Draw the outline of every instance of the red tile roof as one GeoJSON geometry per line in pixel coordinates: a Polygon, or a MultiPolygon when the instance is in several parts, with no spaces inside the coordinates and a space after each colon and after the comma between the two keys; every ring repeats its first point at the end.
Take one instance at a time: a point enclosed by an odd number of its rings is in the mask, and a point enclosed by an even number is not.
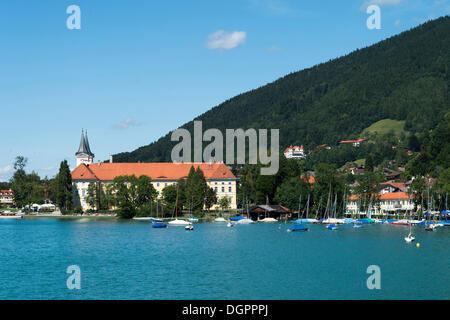
{"type": "Polygon", "coordinates": [[[91,180],[112,181],[116,176],[131,175],[135,175],[138,177],[142,175],[148,176],[153,180],[177,180],[187,176],[192,165],[196,170],[199,166],[207,180],[214,179],[234,179],[236,178],[225,164],[221,163],[140,163],[96,163],[91,165],[80,164],[72,173],[72,180],[91,180]]]}
{"type": "Polygon", "coordinates": [[[0,195],[7,196],[13,196],[13,194],[14,194],[12,190],[0,190],[0,195]]]}
{"type": "Polygon", "coordinates": [[[349,143],[362,142],[366,140],[367,139],[360,139],[362,138],[355,140],[345,140],[338,142],[341,143],[349,143]]]}
{"type": "MultiPolygon", "coordinates": [[[[392,193],[388,193],[380,194],[379,200],[406,200],[411,198],[412,197],[408,194],[404,192],[390,192],[392,193]]],[[[356,200],[358,199],[357,195],[353,195],[348,199],[351,200],[356,200]]]]}
{"type": "MultiPolygon", "coordinates": [[[[310,176],[309,174],[308,179],[306,182],[310,184],[314,184],[316,181],[315,182],[315,177],[311,175],[310,176]]],[[[303,180],[305,180],[305,177],[303,176],[299,177],[303,180]]]]}

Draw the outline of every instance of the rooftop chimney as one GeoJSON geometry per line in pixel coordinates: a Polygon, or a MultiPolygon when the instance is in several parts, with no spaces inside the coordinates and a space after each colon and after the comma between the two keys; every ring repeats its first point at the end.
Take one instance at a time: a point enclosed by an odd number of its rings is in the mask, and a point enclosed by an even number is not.
{"type": "Polygon", "coordinates": [[[114,156],[110,155],[110,159],[109,162],[112,163],[113,163],[113,157],[114,156]]]}

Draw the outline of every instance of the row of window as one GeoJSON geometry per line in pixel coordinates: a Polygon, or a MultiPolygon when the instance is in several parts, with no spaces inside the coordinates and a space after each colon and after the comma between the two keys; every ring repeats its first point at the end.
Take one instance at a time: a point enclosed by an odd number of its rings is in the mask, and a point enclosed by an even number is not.
{"type": "MultiPolygon", "coordinates": [[[[399,204],[403,205],[412,204],[412,202],[411,201],[401,200],[403,201],[393,200],[381,200],[380,202],[384,205],[394,205],[399,204]]],[[[352,205],[356,205],[357,202],[355,201],[351,201],[350,204],[352,205]]]]}
{"type": "MultiPolygon", "coordinates": [[[[228,192],[231,193],[232,191],[232,187],[230,187],[232,186],[228,187],[228,192]]],[[[221,187],[221,192],[224,193],[225,191],[225,187],[221,187]]],[[[218,187],[214,187],[214,189],[217,193],[218,191],[218,187]]]]}

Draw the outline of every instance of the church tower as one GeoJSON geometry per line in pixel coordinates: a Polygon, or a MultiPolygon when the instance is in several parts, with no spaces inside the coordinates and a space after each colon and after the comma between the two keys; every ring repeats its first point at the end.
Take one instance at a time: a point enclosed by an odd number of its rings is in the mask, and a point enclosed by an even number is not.
{"type": "Polygon", "coordinates": [[[81,139],[79,148],[75,155],[76,155],[77,161],[77,167],[82,163],[87,164],[91,164],[93,163],[94,155],[91,151],[89,145],[87,134],[87,132],[82,131],[81,139]]]}

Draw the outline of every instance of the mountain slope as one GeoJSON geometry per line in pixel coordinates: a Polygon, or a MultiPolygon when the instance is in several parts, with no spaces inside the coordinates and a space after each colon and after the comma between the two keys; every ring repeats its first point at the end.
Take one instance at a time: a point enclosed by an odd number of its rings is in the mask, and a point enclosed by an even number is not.
{"type": "MultiPolygon", "coordinates": [[[[194,119],[203,121],[203,129],[216,128],[223,130],[227,128],[280,128],[280,148],[293,144],[304,144],[308,149],[324,143],[335,144],[342,139],[357,138],[363,129],[382,119],[405,120],[405,130],[414,134],[435,127],[450,108],[449,86],[450,80],[450,17],[446,16],[427,23],[364,49],[357,50],[346,56],[288,75],[262,87],[239,95],[226,101],[194,119]]],[[[155,142],[131,152],[127,152],[114,155],[114,161],[120,162],[149,161],[170,161],[170,154],[175,143],[170,141],[170,133],[155,142]]],[[[181,126],[193,132],[193,121],[181,126]]]]}

